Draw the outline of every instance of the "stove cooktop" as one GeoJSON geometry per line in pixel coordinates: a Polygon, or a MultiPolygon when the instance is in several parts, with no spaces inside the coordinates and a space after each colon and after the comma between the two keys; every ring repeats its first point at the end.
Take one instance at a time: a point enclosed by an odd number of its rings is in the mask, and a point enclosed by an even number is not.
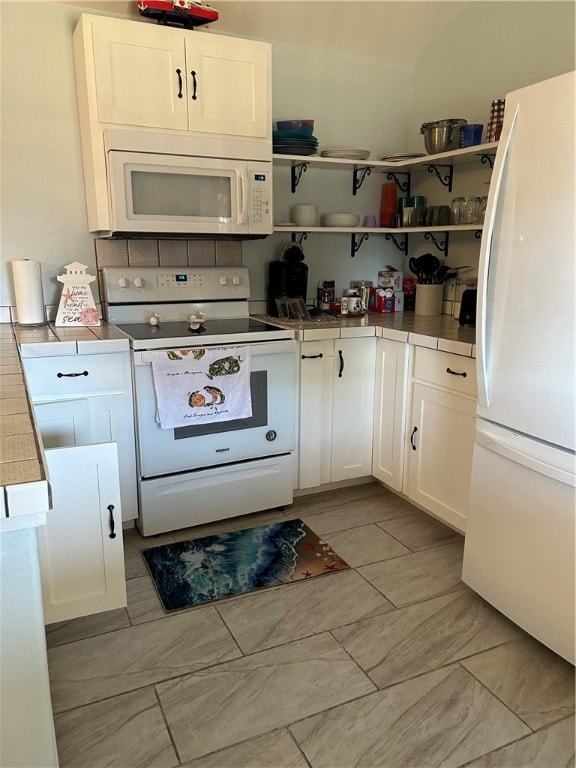
{"type": "Polygon", "coordinates": [[[192,346],[210,344],[234,344],[255,341],[290,339],[294,337],[294,333],[249,317],[235,318],[205,320],[198,329],[191,329],[187,321],[177,321],[161,322],[156,326],[145,323],[128,323],[116,324],[117,328],[128,335],[133,349],[146,349],[176,346],[192,346]]]}

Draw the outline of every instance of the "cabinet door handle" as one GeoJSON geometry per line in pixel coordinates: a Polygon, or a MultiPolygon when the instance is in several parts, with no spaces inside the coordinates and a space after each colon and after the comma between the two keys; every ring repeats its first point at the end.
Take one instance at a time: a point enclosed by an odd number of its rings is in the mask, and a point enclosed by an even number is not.
{"type": "Polygon", "coordinates": [[[418,430],[419,429],[415,426],[411,434],[410,439],[411,446],[414,451],[416,450],[416,446],[414,442],[414,437],[416,433],[418,430]]]}
{"type": "Polygon", "coordinates": [[[57,375],[58,378],[66,377],[70,377],[89,376],[89,371],[85,370],[81,372],[70,373],[66,373],[58,372],[57,375]]]}
{"type": "Polygon", "coordinates": [[[342,350],[338,350],[339,358],[339,368],[338,377],[342,377],[343,376],[344,366],[344,361],[343,354],[342,350]]]}
{"type": "Polygon", "coordinates": [[[197,99],[197,73],[193,70],[192,69],[191,73],[193,84],[193,92],[191,97],[193,101],[197,99]]]}
{"type": "Polygon", "coordinates": [[[301,359],[314,359],[323,358],[323,353],[318,353],[320,354],[312,355],[303,355],[302,354],[301,359]]]}
{"type": "Polygon", "coordinates": [[[177,96],[179,99],[183,98],[182,87],[183,84],[182,79],[181,69],[177,68],[176,73],[178,77],[178,88],[179,88],[177,96]]]}
{"type": "Polygon", "coordinates": [[[459,376],[460,376],[464,378],[468,377],[466,372],[461,372],[453,371],[449,366],[446,370],[446,372],[452,375],[459,376]]]}
{"type": "Polygon", "coordinates": [[[111,503],[107,508],[109,512],[109,525],[110,529],[109,538],[113,539],[116,538],[115,528],[114,511],[115,507],[111,503]]]}

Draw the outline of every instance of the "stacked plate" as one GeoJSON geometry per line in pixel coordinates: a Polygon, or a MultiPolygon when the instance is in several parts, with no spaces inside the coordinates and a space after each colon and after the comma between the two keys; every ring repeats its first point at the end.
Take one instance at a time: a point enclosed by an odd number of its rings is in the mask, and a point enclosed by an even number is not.
{"type": "Polygon", "coordinates": [[[273,131],[273,152],[279,154],[302,155],[309,155],[316,154],[318,146],[318,139],[312,135],[299,131],[276,131],[273,131]]]}
{"type": "Polygon", "coordinates": [[[427,156],[423,153],[395,153],[388,155],[383,156],[379,159],[382,161],[393,162],[400,162],[427,156]]]}
{"type": "Polygon", "coordinates": [[[364,160],[370,157],[370,150],[347,148],[338,148],[340,149],[325,150],[320,153],[322,157],[337,159],[343,159],[364,160]]]}

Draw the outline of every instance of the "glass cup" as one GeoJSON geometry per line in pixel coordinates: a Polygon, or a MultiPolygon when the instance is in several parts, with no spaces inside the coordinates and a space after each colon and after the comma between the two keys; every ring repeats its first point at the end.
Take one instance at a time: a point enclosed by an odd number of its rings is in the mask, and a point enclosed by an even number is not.
{"type": "Polygon", "coordinates": [[[474,196],[466,198],[460,210],[460,224],[473,224],[477,223],[479,208],[479,198],[474,196]]]}
{"type": "Polygon", "coordinates": [[[478,210],[477,221],[476,223],[480,224],[484,224],[486,210],[487,206],[487,196],[479,196],[478,199],[479,203],[478,210]]]}
{"type": "Polygon", "coordinates": [[[453,225],[457,225],[462,223],[461,218],[461,212],[463,208],[466,198],[461,196],[453,198],[451,205],[450,214],[450,223],[453,225]]]}

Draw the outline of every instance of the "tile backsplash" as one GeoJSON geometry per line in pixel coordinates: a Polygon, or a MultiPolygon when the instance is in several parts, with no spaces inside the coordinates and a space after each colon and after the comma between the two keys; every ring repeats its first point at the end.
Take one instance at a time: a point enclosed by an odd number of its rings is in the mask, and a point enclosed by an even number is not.
{"type": "Polygon", "coordinates": [[[226,240],[129,239],[96,239],[95,243],[97,268],[103,267],[196,266],[242,266],[242,241],[226,240]]]}

